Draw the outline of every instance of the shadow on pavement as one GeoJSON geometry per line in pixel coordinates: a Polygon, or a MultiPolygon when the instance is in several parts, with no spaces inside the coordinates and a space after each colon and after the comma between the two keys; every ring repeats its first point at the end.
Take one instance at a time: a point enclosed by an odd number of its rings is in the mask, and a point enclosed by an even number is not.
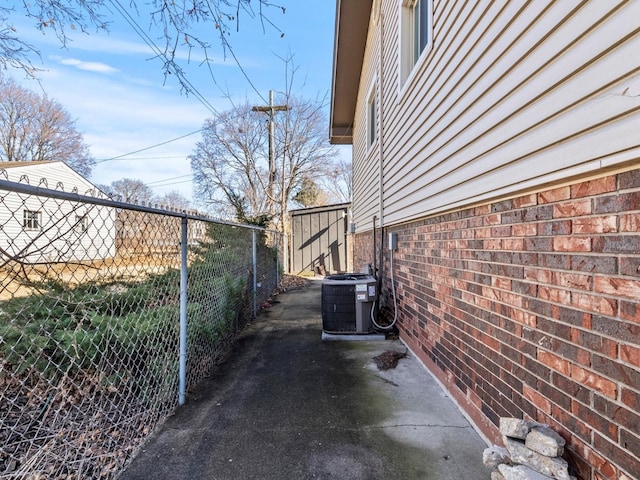
{"type": "Polygon", "coordinates": [[[406,352],[400,341],[322,342],[321,281],[313,281],[307,287],[279,295],[272,307],[263,311],[255,322],[243,332],[224,363],[215,368],[210,377],[188,396],[187,402],[155,432],[121,478],[125,480],[158,478],[165,479],[387,479],[480,480],[491,478],[482,465],[482,451],[487,446],[435,381],[411,353],[399,360],[396,368],[379,371],[373,358],[387,351],[406,352]]]}

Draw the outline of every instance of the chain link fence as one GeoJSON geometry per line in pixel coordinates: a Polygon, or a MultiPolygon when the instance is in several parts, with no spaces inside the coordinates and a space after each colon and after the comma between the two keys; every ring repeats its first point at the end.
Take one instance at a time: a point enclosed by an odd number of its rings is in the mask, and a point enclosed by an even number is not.
{"type": "Polygon", "coordinates": [[[29,184],[25,177],[16,182],[0,168],[0,479],[74,479],[115,478],[151,431],[168,416],[219,359],[237,334],[277,288],[279,236],[273,232],[230,224],[218,223],[200,216],[116,202],[93,192],[65,191],[60,184],[54,190],[29,184]]]}

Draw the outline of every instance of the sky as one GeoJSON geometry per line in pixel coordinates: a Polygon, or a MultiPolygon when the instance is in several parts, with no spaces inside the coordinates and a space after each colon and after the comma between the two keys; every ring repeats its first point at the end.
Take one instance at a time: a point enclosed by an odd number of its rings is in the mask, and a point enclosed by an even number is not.
{"type": "MultiPolygon", "coordinates": [[[[34,80],[17,70],[7,72],[23,86],[57,101],[67,110],[97,163],[90,178],[94,184],[106,185],[123,178],[140,179],[159,195],[175,190],[192,200],[191,170],[188,158],[201,138],[199,131],[208,117],[232,109],[231,102],[264,105],[268,104],[269,90],[284,91],[286,87],[286,68],[283,59],[293,56],[292,63],[297,69],[294,75],[294,93],[309,99],[326,97],[328,118],[332,70],[335,2],[330,0],[278,0],[278,4],[287,8],[284,14],[277,7],[267,10],[268,19],[276,25],[277,29],[241,14],[239,30],[233,29],[229,41],[242,69],[230,55],[225,59],[212,25],[201,25],[200,36],[211,44],[212,73],[202,63],[203,53],[193,50],[190,58],[183,54],[179,62],[197,95],[183,93],[174,74],[165,79],[162,63],[134,27],[140,27],[157,46],[162,47],[161,32],[149,28],[150,16],[142,10],[148,0],[137,0],[139,12],[129,6],[129,1],[106,0],[105,19],[109,21],[109,32],[66,30],[71,41],[63,47],[52,30],[41,31],[35,27],[35,20],[27,18],[18,7],[8,20],[16,29],[16,35],[34,46],[41,55],[31,57],[32,64],[40,70],[34,80]],[[115,9],[116,4],[125,6],[129,20],[115,9]]],[[[341,148],[341,155],[349,158],[350,153],[341,148]]]]}

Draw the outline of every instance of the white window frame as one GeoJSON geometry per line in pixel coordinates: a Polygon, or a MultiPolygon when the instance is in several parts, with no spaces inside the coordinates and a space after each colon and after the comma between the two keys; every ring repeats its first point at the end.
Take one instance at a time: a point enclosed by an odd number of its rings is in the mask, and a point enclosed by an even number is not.
{"type": "Polygon", "coordinates": [[[378,135],[377,121],[378,119],[378,104],[376,82],[374,82],[369,91],[367,98],[366,123],[367,133],[366,137],[367,139],[367,149],[371,148],[375,145],[378,135]]]}
{"type": "Polygon", "coordinates": [[[40,231],[42,228],[42,212],[39,210],[35,210],[23,209],[23,230],[28,231],[40,231]]]}
{"type": "Polygon", "coordinates": [[[430,49],[433,43],[432,10],[432,0],[400,0],[400,75],[401,85],[406,84],[415,70],[415,68],[430,49]],[[419,28],[426,26],[426,28],[419,28]]]}
{"type": "Polygon", "coordinates": [[[86,232],[88,229],[88,219],[86,215],[78,215],[78,213],[75,217],[75,230],[78,234],[82,234],[86,232]]]}

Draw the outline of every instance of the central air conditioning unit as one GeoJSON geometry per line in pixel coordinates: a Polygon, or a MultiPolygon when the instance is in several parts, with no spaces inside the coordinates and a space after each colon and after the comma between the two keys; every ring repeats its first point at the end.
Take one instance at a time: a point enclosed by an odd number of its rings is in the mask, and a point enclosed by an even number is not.
{"type": "Polygon", "coordinates": [[[377,280],[372,275],[360,273],[349,273],[326,276],[322,284],[322,312],[323,332],[338,334],[369,334],[372,330],[371,316],[377,294],[377,280]]]}

